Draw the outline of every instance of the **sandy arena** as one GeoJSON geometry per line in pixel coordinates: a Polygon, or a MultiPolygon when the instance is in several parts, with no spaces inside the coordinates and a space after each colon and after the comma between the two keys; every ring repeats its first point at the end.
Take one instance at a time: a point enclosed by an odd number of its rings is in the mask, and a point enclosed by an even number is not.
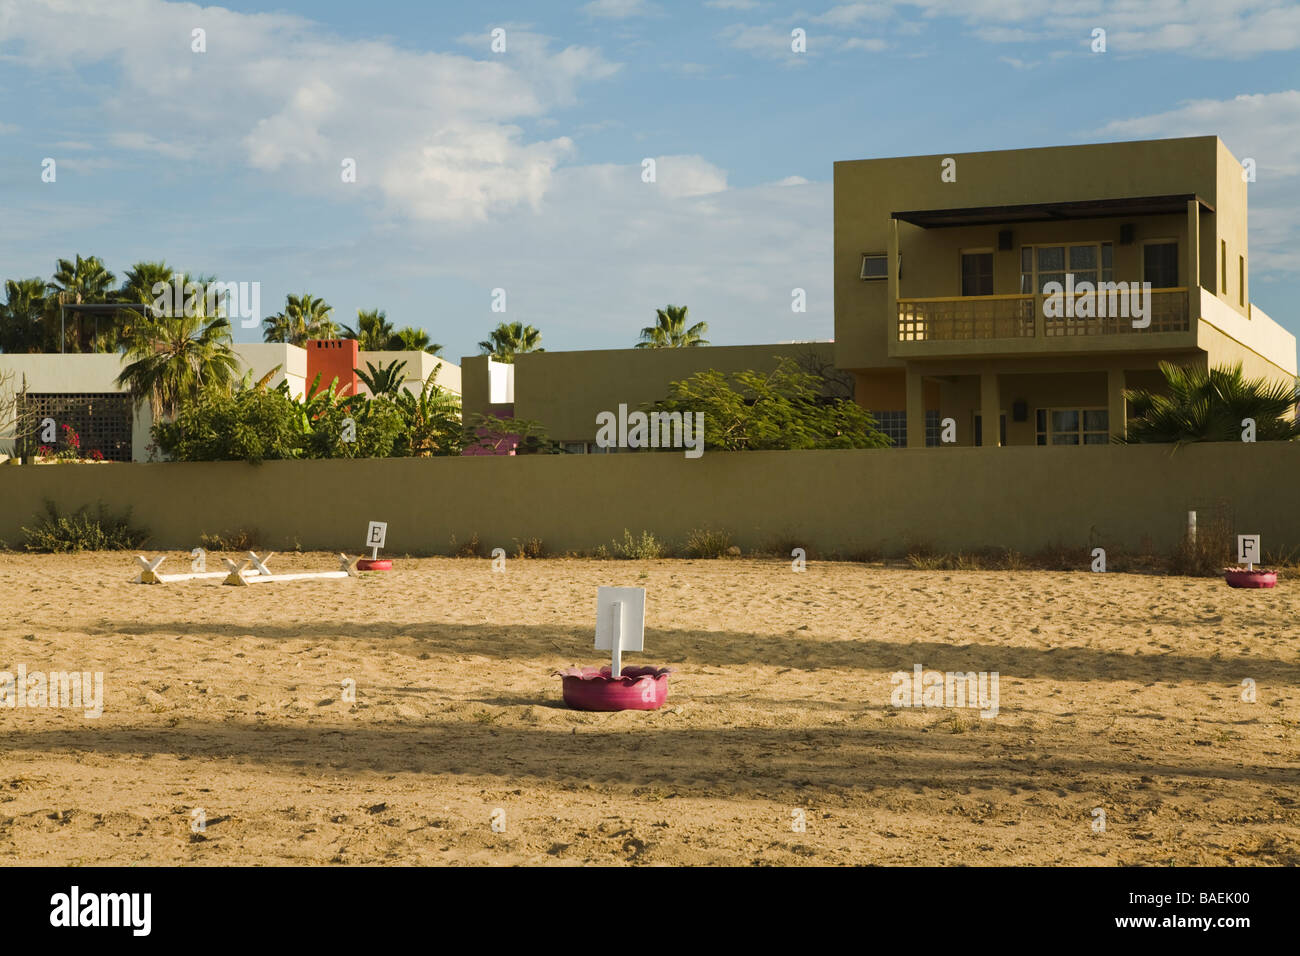
{"type": "MultiPolygon", "coordinates": [[[[1300,584],[1289,578],[1272,591],[1232,591],[1220,580],[1079,572],[929,572],[813,562],[799,575],[783,560],[664,561],[510,560],[505,573],[492,573],[487,559],[397,559],[394,573],[233,589],[211,581],[138,586],[130,554],[0,555],[0,671],[103,671],[104,715],[88,720],[79,709],[0,708],[0,861],[30,864],[610,864],[847,864],[1300,865],[1300,694],[1300,584]],[[557,667],[602,662],[593,647],[595,592],[600,583],[647,587],[646,649],[623,662],[674,667],[668,704],[662,711],[588,715],[562,707],[557,667]],[[1001,711],[989,720],[970,709],[890,707],[891,674],[918,665],[942,671],[998,671],[1001,711]],[[1242,701],[1243,679],[1256,681],[1256,702],[1242,701]],[[342,700],[347,679],[356,681],[356,703],[342,700]],[[199,808],[207,826],[191,832],[199,808]]],[[[336,569],[335,556],[280,554],[274,571],[336,569]]],[[[162,571],[184,571],[189,556],[171,553],[162,571]]]]}

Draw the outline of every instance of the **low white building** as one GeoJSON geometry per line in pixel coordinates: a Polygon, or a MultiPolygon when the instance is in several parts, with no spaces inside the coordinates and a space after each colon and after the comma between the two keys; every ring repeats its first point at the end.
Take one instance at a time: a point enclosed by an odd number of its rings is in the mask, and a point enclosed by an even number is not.
{"type": "MultiPolygon", "coordinates": [[[[40,353],[36,354],[0,354],[0,426],[13,420],[15,401],[24,401],[28,419],[52,418],[58,427],[68,423],[80,436],[83,451],[99,450],[107,460],[148,461],[153,420],[147,399],[134,403],[130,394],[115,383],[125,364],[119,353],[40,353]]],[[[275,369],[269,384],[272,388],[287,380],[291,394],[302,399],[308,386],[308,351],[295,345],[250,343],[232,345],[241,365],[238,375],[249,373],[255,382],[275,369]]],[[[368,363],[389,366],[393,361],[406,362],[404,387],[417,394],[437,368],[436,384],[457,395],[461,393],[460,366],[424,352],[360,352],[357,367],[365,371],[368,363]]],[[[12,456],[16,439],[10,434],[0,434],[0,459],[12,456]]]]}

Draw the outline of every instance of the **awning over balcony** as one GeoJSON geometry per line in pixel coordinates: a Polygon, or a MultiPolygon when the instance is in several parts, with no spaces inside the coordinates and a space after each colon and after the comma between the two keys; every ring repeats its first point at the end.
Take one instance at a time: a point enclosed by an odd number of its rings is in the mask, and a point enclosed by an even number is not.
{"type": "Polygon", "coordinates": [[[1094,218],[1105,218],[1173,214],[1186,215],[1188,201],[1196,200],[1203,211],[1214,213],[1214,208],[1195,193],[1180,195],[1073,201],[1033,204],[1020,204],[929,210],[897,211],[890,214],[892,218],[924,228],[934,228],[1094,218]]]}

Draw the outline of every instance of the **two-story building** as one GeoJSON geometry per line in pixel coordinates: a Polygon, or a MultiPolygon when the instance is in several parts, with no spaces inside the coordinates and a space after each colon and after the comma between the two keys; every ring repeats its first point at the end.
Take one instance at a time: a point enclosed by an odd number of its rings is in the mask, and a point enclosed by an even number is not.
{"type": "Polygon", "coordinates": [[[959,445],[1102,444],[1126,433],[1125,388],[1162,386],[1158,362],[1208,365],[1242,362],[1246,376],[1288,380],[1296,375],[1296,339],[1250,303],[1246,178],[1242,166],[1215,136],[1179,139],[839,162],[834,167],[835,364],[855,376],[857,402],[872,410],[900,445],[938,444],[943,421],[950,419],[959,445]]]}

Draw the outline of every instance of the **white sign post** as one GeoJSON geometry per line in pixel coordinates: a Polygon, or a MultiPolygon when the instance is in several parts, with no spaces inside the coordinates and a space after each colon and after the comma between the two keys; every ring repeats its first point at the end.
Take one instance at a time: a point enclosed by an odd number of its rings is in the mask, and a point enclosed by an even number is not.
{"type": "Polygon", "coordinates": [[[1247,571],[1253,571],[1253,564],[1260,560],[1261,553],[1260,534],[1252,535],[1238,535],[1238,563],[1247,565],[1247,571]]]}
{"type": "Polygon", "coordinates": [[[386,522],[381,522],[371,521],[368,526],[366,546],[372,548],[372,560],[377,560],[377,553],[380,548],[384,547],[386,536],[386,522]]]}
{"type": "Polygon", "coordinates": [[[622,674],[621,655],[624,650],[642,651],[644,643],[645,589],[637,587],[608,587],[602,586],[598,588],[596,633],[595,646],[597,650],[611,650],[611,678],[616,679],[622,674]]]}

